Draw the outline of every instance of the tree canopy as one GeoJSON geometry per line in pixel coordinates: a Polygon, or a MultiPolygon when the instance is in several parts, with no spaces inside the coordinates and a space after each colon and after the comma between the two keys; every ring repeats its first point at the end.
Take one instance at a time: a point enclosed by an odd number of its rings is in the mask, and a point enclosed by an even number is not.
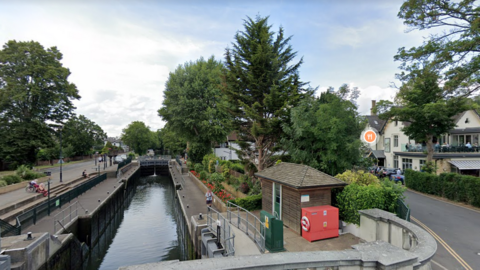
{"type": "Polygon", "coordinates": [[[422,63],[428,61],[440,68],[444,73],[444,91],[449,95],[462,95],[467,96],[479,89],[480,71],[480,7],[478,1],[470,0],[453,1],[445,0],[407,0],[402,5],[398,15],[411,30],[437,29],[439,33],[433,34],[420,46],[407,49],[401,47],[394,59],[403,61],[402,68],[407,71],[421,69],[422,63]]]}
{"type": "Polygon", "coordinates": [[[10,161],[26,164],[35,162],[37,150],[41,147],[53,146],[52,128],[47,123],[60,123],[71,116],[75,108],[71,100],[80,98],[76,86],[68,81],[70,71],[61,64],[62,55],[56,47],[46,49],[40,44],[34,41],[24,42],[18,42],[13,40],[6,43],[0,53],[0,123],[3,127],[0,131],[0,157],[10,161]]]}
{"type": "Polygon", "coordinates": [[[282,140],[282,143],[294,162],[305,164],[329,174],[335,175],[360,164],[362,159],[362,155],[360,137],[361,133],[365,126],[365,122],[358,114],[356,106],[347,99],[355,91],[344,84],[336,94],[331,90],[321,94],[320,98],[307,98],[301,101],[299,105],[291,109],[291,118],[290,122],[286,122],[282,125],[286,135],[282,140]]]}
{"type": "Polygon", "coordinates": [[[207,60],[201,58],[195,62],[189,62],[179,66],[174,72],[169,74],[164,93],[163,107],[157,111],[162,119],[169,123],[169,129],[179,136],[191,143],[189,151],[189,155],[197,162],[201,161],[204,155],[208,153],[212,147],[214,142],[224,142],[229,131],[230,116],[221,108],[221,100],[220,93],[221,75],[224,67],[222,63],[211,57],[207,60]]]}
{"type": "Polygon", "coordinates": [[[158,143],[158,139],[156,133],[150,130],[148,126],[146,126],[144,122],[139,121],[135,121],[131,123],[123,130],[122,129],[121,140],[138,154],[144,155],[148,149],[155,149],[158,143]]]}
{"type": "Polygon", "coordinates": [[[445,98],[445,87],[440,86],[440,76],[437,70],[431,65],[426,64],[423,69],[417,70],[413,70],[409,73],[396,96],[395,103],[388,101],[380,101],[375,109],[379,111],[381,118],[396,121],[408,122],[409,124],[402,127],[402,131],[408,136],[416,141],[427,142],[427,161],[431,162],[433,155],[433,137],[442,135],[454,128],[456,124],[453,116],[471,108],[471,103],[468,98],[461,96],[445,98]]]}
{"type": "Polygon", "coordinates": [[[240,143],[241,150],[240,157],[247,160],[260,171],[276,162],[271,157],[275,154],[283,132],[281,127],[281,123],[288,120],[291,108],[295,106],[302,98],[313,94],[314,90],[305,88],[307,84],[300,81],[299,69],[304,59],[294,62],[297,54],[289,44],[291,37],[285,38],[283,28],[279,28],[278,33],[271,31],[271,27],[268,23],[268,18],[258,16],[254,19],[247,17],[244,23],[244,30],[237,32],[232,48],[226,48],[226,68],[225,81],[222,89],[228,101],[228,111],[233,115],[233,128],[237,133],[240,143]]]}
{"type": "Polygon", "coordinates": [[[63,140],[66,144],[73,145],[74,155],[86,155],[91,154],[93,146],[103,145],[104,141],[107,137],[105,133],[102,128],[81,114],[80,116],[74,116],[67,121],[64,126],[62,131],[63,133],[63,140]]]}

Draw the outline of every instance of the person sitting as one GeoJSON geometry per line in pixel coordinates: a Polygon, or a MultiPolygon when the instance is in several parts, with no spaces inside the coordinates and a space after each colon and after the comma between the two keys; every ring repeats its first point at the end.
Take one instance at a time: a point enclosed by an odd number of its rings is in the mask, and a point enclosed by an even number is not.
{"type": "Polygon", "coordinates": [[[89,178],[89,176],[86,172],[86,171],[85,169],[82,173],[82,177],[87,178],[89,178]]]}
{"type": "Polygon", "coordinates": [[[33,179],[35,180],[30,181],[30,186],[33,186],[36,190],[38,188],[37,179],[33,179]]]}
{"type": "Polygon", "coordinates": [[[48,191],[45,188],[43,184],[42,182],[40,185],[39,184],[36,191],[39,193],[42,193],[44,197],[48,195],[48,191]]]}

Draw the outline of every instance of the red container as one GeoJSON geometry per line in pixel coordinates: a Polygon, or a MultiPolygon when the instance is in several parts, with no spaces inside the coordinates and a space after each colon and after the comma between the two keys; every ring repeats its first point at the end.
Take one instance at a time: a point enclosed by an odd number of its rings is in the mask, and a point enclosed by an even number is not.
{"type": "Polygon", "coordinates": [[[339,212],[338,208],[328,205],[318,206],[302,208],[302,218],[301,222],[302,232],[302,236],[307,240],[311,242],[313,241],[330,238],[337,237],[339,236],[339,212]]]}

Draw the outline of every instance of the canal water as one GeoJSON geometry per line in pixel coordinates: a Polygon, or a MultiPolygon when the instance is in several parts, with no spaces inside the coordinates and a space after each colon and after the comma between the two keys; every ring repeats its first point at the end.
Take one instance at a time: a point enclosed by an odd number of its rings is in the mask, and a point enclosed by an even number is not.
{"type": "Polygon", "coordinates": [[[92,248],[88,264],[84,266],[84,270],[115,270],[122,266],[150,263],[168,260],[185,260],[193,258],[190,240],[185,234],[187,230],[185,221],[176,196],[175,188],[170,177],[166,176],[150,176],[138,178],[134,194],[130,194],[124,209],[112,221],[96,245],[92,248]]]}

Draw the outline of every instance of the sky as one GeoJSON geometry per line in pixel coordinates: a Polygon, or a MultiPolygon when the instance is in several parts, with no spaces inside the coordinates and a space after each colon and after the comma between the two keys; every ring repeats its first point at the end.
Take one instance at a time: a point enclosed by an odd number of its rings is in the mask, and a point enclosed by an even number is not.
{"type": "Polygon", "coordinates": [[[0,43],[2,47],[8,40],[27,41],[37,41],[46,48],[56,46],[63,55],[62,64],[72,72],[68,80],[77,86],[81,99],[74,101],[76,115],[83,115],[100,126],[111,137],[120,136],[123,130],[134,121],[143,121],[153,132],[163,127],[165,123],[157,114],[162,105],[164,88],[170,72],[174,72],[177,67],[187,62],[212,56],[223,61],[226,48],[231,48],[236,32],[244,30],[243,23],[247,17],[268,16],[273,31],[278,32],[279,27],[283,27],[286,36],[292,36],[290,44],[297,53],[296,61],[303,57],[303,64],[300,69],[300,79],[318,88],[317,95],[331,86],[337,89],[344,83],[361,90],[361,95],[357,101],[360,114],[369,114],[372,100],[388,99],[392,100],[397,90],[391,87],[393,83],[400,85],[395,79],[400,63],[393,60],[400,46],[408,48],[421,45],[427,33],[409,30],[396,15],[403,1],[391,0],[286,1],[236,0],[210,1],[179,0],[175,1],[133,0],[114,1],[100,0],[65,1],[23,0],[16,1],[0,0],[0,43]]]}

